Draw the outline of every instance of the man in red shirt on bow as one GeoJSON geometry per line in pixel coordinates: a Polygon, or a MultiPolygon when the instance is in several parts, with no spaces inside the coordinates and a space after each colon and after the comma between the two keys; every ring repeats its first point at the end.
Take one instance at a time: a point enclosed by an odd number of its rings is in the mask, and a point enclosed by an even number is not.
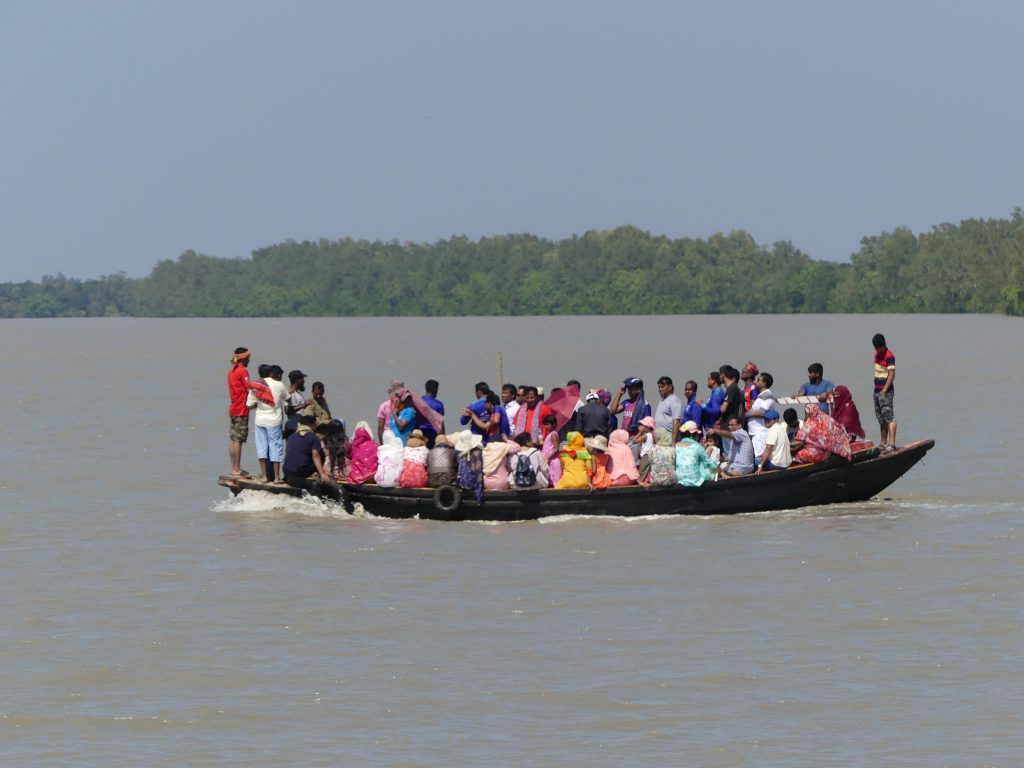
{"type": "Polygon", "coordinates": [[[230,431],[229,455],[231,464],[231,475],[237,477],[248,477],[249,473],[240,467],[242,444],[247,441],[249,427],[248,423],[249,411],[246,402],[249,386],[248,366],[251,354],[246,347],[237,347],[230,360],[232,367],[227,378],[230,402],[229,407],[230,431]]]}

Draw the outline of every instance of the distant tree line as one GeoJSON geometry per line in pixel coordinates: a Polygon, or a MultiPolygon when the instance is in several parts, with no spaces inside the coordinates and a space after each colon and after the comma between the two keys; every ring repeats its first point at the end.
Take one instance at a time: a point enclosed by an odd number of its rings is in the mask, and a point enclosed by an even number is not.
{"type": "Polygon", "coordinates": [[[671,239],[628,226],[553,241],[526,234],[490,237],[474,241],[459,236],[429,244],[351,240],[290,241],[255,251],[250,259],[224,259],[187,251],[178,258],[159,262],[147,277],[132,280],[121,273],[84,281],[59,275],[32,282],[0,284],[0,317],[71,317],[120,315],[147,317],[380,316],[903,312],[1024,314],[1024,212],[1017,208],[1009,219],[965,220],[958,225],[942,224],[919,236],[904,228],[863,239],[849,263],[813,260],[786,241],[762,247],[743,231],[701,239],[671,239]]]}

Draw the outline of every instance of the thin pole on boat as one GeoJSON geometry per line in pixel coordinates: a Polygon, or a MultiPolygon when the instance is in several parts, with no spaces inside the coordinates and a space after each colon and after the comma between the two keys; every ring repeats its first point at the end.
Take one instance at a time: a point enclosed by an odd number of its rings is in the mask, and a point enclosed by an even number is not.
{"type": "Polygon", "coordinates": [[[499,372],[498,383],[499,391],[501,386],[503,386],[504,379],[503,370],[503,353],[500,348],[498,351],[498,364],[499,372]]]}

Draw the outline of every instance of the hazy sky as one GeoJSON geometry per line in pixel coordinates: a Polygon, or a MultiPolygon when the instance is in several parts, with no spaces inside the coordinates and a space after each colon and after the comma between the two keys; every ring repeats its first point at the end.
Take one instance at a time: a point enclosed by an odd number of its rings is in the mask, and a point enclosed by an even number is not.
{"type": "Polygon", "coordinates": [[[969,217],[1004,217],[1024,202],[1024,101],[1022,97],[1024,2],[654,2],[419,0],[414,2],[28,1],[0,2],[0,282],[36,279],[47,273],[89,277],[120,271],[136,277],[187,249],[230,258],[285,239],[358,238],[430,241],[450,236],[530,232],[554,238],[628,223],[677,238],[744,228],[763,244],[787,239],[815,258],[847,259],[862,237],[905,224],[916,231],[969,217]]]}

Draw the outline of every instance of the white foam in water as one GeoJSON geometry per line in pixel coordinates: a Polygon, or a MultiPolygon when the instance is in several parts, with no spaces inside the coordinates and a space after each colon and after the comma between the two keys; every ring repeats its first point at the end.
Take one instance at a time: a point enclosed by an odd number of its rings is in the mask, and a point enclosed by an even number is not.
{"type": "MultiPolygon", "coordinates": [[[[915,509],[924,512],[939,511],[949,515],[951,509],[964,512],[1016,510],[1020,506],[1015,504],[961,504],[937,503],[931,500],[920,502],[902,499],[873,499],[872,501],[740,514],[738,518],[761,518],[790,519],[804,517],[812,518],[897,516],[902,510],[915,509]]],[[[338,503],[305,495],[300,498],[247,489],[236,496],[216,502],[210,507],[211,511],[238,514],[269,514],[298,515],[315,518],[392,520],[373,515],[357,502],[351,515],[338,503]]],[[[580,514],[563,514],[526,521],[512,521],[545,524],[565,524],[574,522],[599,520],[605,522],[627,524],[692,519],[713,520],[724,516],[692,515],[661,515],[615,516],[580,514]]],[[[466,521],[479,525],[506,525],[499,520],[466,521]]]]}
{"type": "Polygon", "coordinates": [[[590,521],[597,520],[605,522],[628,524],[642,522],[678,520],[687,517],[701,519],[709,516],[691,515],[645,515],[629,516],[607,515],[567,514],[555,515],[541,518],[536,521],[541,524],[566,523],[577,521],[590,521]]]}
{"type": "Polygon", "coordinates": [[[301,515],[309,517],[346,519],[375,517],[365,511],[360,503],[355,503],[353,513],[349,515],[339,503],[313,497],[305,494],[301,497],[284,496],[259,490],[245,489],[235,496],[215,503],[211,506],[211,511],[238,514],[265,514],[269,513],[301,515]]]}

